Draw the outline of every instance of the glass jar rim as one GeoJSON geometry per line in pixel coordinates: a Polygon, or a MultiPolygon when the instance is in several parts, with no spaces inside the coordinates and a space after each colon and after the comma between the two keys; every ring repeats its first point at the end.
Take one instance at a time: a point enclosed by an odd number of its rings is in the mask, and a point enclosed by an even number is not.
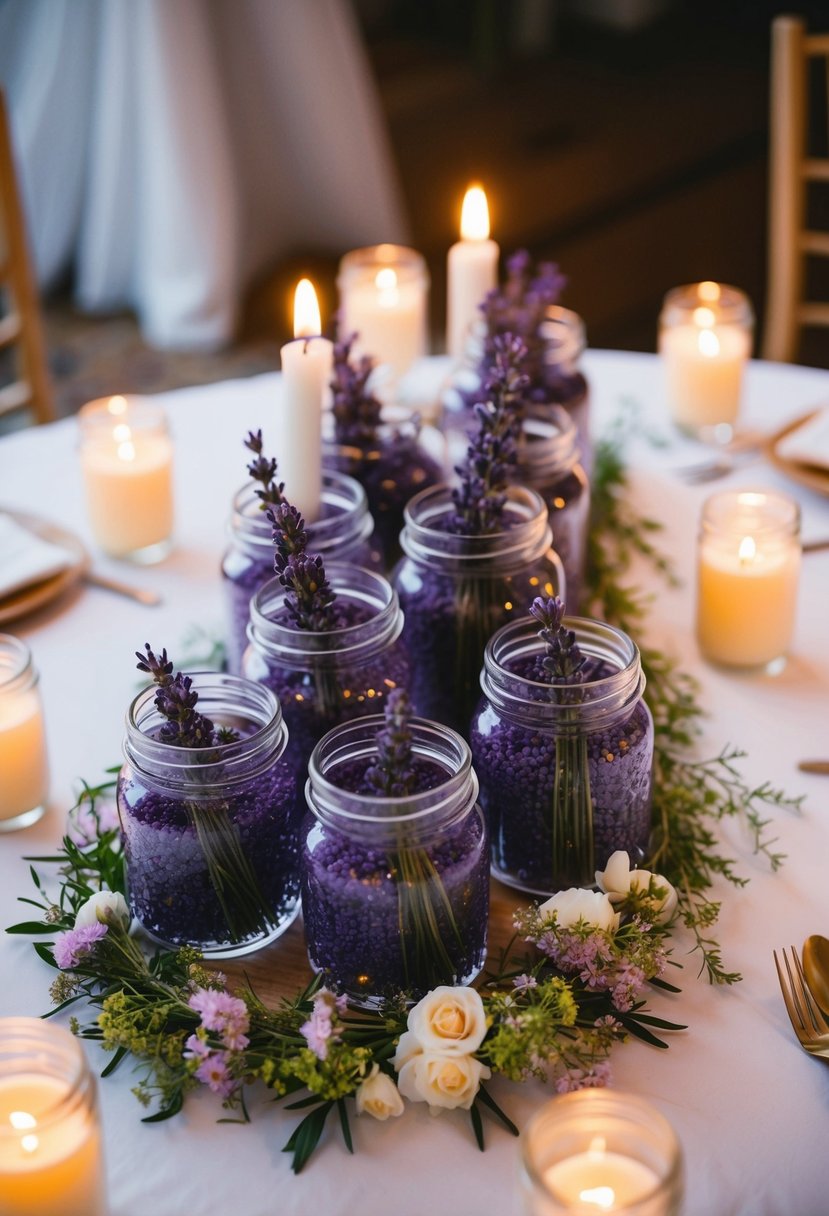
{"type": "MultiPolygon", "coordinates": [[[[45,1129],[64,1119],[76,1109],[95,1097],[95,1079],[80,1042],[66,1029],[53,1023],[44,1024],[42,1019],[25,1016],[13,1016],[0,1020],[0,1079],[36,1075],[55,1078],[57,1067],[64,1065],[60,1078],[66,1085],[66,1092],[37,1114],[37,1128],[45,1129]]],[[[0,1124],[0,1140],[19,1138],[25,1131],[0,1124]]]]}
{"type": "Polygon", "coordinates": [[[577,428],[572,416],[563,406],[557,405],[540,406],[531,403],[525,409],[522,431],[517,447],[518,454],[517,469],[531,480],[568,474],[579,462],[580,456],[577,428]]]}
{"type": "Polygon", "coordinates": [[[700,520],[700,534],[704,537],[724,536],[741,537],[748,535],[756,538],[787,537],[796,537],[800,535],[801,513],[799,504],[794,498],[780,491],[763,489],[759,490],[744,489],[720,491],[709,496],[703,504],[700,520]]]}
{"type": "Polygon", "coordinates": [[[512,485],[507,488],[505,508],[513,525],[492,533],[475,534],[444,531],[434,526],[435,522],[456,510],[452,497],[452,487],[444,482],[421,490],[409,500],[404,509],[404,527],[400,538],[401,548],[411,560],[434,562],[438,565],[455,567],[457,572],[483,574],[496,558],[503,569],[519,568],[529,561],[535,560],[554,544],[548,509],[540,494],[528,486],[512,485]]]}
{"type": "MultiPolygon", "coordinates": [[[[371,535],[374,526],[364,488],[355,478],[335,470],[325,469],[322,474],[321,502],[335,510],[311,523],[306,523],[310,546],[324,552],[336,547],[360,543],[371,535]]],[[[232,512],[229,524],[231,533],[245,546],[249,546],[257,552],[264,549],[274,550],[272,527],[266,512],[259,509],[260,500],[257,496],[258,482],[249,481],[237,491],[232,500],[232,512]]]]}
{"type": "Polygon", "coordinates": [[[406,282],[416,277],[429,279],[425,257],[416,250],[410,247],[393,243],[381,243],[373,246],[365,246],[349,251],[341,258],[338,269],[337,286],[341,290],[348,284],[348,280],[356,273],[366,270],[381,270],[387,267],[394,269],[398,274],[400,281],[406,282]]]}
{"type": "Polygon", "coordinates": [[[707,308],[713,313],[712,324],[738,324],[753,327],[754,317],[752,305],[746,293],[735,286],[706,281],[681,285],[670,290],[665,295],[660,316],[660,325],[671,326],[687,323],[697,309],[707,308]]]}
{"type": "Polygon", "coordinates": [[[20,691],[34,683],[36,679],[32,654],[28,646],[22,639],[10,634],[0,633],[0,696],[20,691]]]}
{"type": "Polygon", "coordinates": [[[76,414],[82,439],[103,437],[112,438],[112,430],[120,424],[128,425],[131,431],[168,433],[167,415],[164,407],[151,398],[138,395],[121,396],[116,395],[108,398],[99,398],[85,403],[76,414]],[[112,401],[124,401],[124,408],[115,411],[110,408],[112,401]]]}

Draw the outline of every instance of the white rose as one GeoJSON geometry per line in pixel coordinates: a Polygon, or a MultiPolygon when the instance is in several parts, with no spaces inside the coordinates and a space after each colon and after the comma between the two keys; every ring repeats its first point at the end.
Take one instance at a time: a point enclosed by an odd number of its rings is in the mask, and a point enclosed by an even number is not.
{"type": "Polygon", "coordinates": [[[470,1108],[478,1091],[481,1081],[490,1078],[491,1070],[471,1055],[449,1054],[441,1052],[424,1051],[412,1057],[403,1065],[398,1078],[398,1087],[401,1095],[412,1101],[427,1101],[433,1114],[439,1113],[441,1109],[470,1108]]]}
{"type": "Polygon", "coordinates": [[[476,990],[468,987],[438,986],[412,1008],[408,1016],[408,1028],[424,1052],[441,1052],[448,1055],[464,1055],[475,1052],[481,1045],[487,1030],[486,1015],[481,997],[476,990]]]}
{"type": "Polygon", "coordinates": [[[554,895],[540,906],[538,910],[541,917],[556,912],[558,927],[566,929],[573,926],[581,920],[599,929],[614,931],[619,927],[620,915],[614,912],[612,904],[607,894],[580,888],[569,888],[554,895]]]}
{"type": "Polygon", "coordinates": [[[678,895],[670,882],[662,876],[643,869],[630,870],[628,855],[625,851],[617,851],[609,858],[605,871],[596,873],[596,882],[609,897],[612,903],[619,903],[630,893],[646,894],[653,880],[653,887],[665,893],[660,896],[655,894],[647,902],[657,923],[666,924],[673,918],[678,904],[678,895]]]}
{"type": "Polygon", "coordinates": [[[405,1063],[415,1055],[421,1053],[423,1049],[421,1044],[417,1038],[412,1032],[407,1030],[400,1037],[392,1062],[397,1072],[399,1072],[405,1063]]]}
{"type": "Polygon", "coordinates": [[[78,909],[75,920],[75,928],[92,925],[97,922],[106,923],[115,923],[120,920],[124,928],[128,928],[131,921],[130,913],[125,899],[120,893],[103,890],[94,894],[78,909]]]}
{"type": "Polygon", "coordinates": [[[602,891],[608,893],[613,901],[615,896],[617,900],[627,895],[630,889],[630,863],[628,853],[623,850],[616,850],[609,858],[604,871],[595,871],[595,881],[602,891]]]}
{"type": "Polygon", "coordinates": [[[397,1087],[388,1075],[380,1072],[379,1067],[375,1062],[369,1075],[360,1085],[355,1096],[357,1114],[367,1113],[379,1120],[386,1120],[389,1116],[396,1117],[404,1112],[404,1104],[397,1087]]]}

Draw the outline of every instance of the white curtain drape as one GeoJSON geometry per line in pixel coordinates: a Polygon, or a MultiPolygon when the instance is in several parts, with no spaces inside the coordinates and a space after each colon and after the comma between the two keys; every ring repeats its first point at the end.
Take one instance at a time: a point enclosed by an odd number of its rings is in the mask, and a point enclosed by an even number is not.
{"type": "Polygon", "coordinates": [[[388,139],[356,21],[348,0],[0,0],[0,82],[7,91],[27,216],[39,281],[47,287],[72,264],[77,302],[84,310],[101,311],[127,305],[135,309],[147,341],[161,347],[216,347],[232,337],[241,293],[254,275],[297,250],[336,253],[364,244],[408,240],[407,224],[388,139]]]}

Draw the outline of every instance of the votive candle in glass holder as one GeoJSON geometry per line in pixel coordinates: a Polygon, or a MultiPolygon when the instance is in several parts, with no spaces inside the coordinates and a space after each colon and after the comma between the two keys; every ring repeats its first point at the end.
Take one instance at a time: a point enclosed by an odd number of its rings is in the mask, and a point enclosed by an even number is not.
{"type": "Polygon", "coordinates": [[[162,560],[169,552],[173,521],[172,461],[173,448],[162,407],[147,399],[115,396],[89,402],[79,410],[80,458],[88,515],[95,541],[102,550],[112,556],[145,564],[162,560]]]}
{"type": "Polygon", "coordinates": [[[356,332],[358,336],[353,349],[356,355],[369,355],[381,365],[388,365],[395,377],[400,378],[408,371],[414,361],[428,353],[427,311],[429,288],[429,275],[424,258],[413,249],[393,244],[382,244],[351,251],[341,259],[337,281],[340,301],[339,335],[343,341],[356,332]]]}
{"type": "Polygon", "coordinates": [[[751,353],[754,319],[751,305],[746,294],[734,287],[706,281],[675,288],[666,295],[660,317],[659,348],[664,364],[668,402],[674,422],[683,430],[705,441],[723,443],[732,438],[740,404],[744,366],[751,353]]]}
{"type": "Polygon", "coordinates": [[[100,1131],[95,1080],[80,1042],[68,1030],[37,1018],[17,1017],[0,1019],[0,1211],[15,1216],[105,1216],[106,1206],[100,1131]]]}
{"type": "Polygon", "coordinates": [[[38,686],[38,674],[33,665],[31,653],[25,643],[10,635],[0,634],[0,833],[26,827],[36,822],[44,813],[49,784],[46,744],[42,709],[38,686]]]}
{"type": "Polygon", "coordinates": [[[560,1216],[608,1211],[618,1216],[678,1216],[684,1190],[682,1150],[671,1126],[661,1114],[638,1096],[605,1089],[585,1089],[556,1097],[535,1114],[521,1135],[520,1185],[526,1216],[560,1216]]]}
{"type": "Polygon", "coordinates": [[[774,491],[725,491],[710,496],[703,506],[698,543],[696,630],[701,653],[712,662],[736,668],[764,667],[771,671],[780,670],[793,635],[801,551],[799,505],[790,497],[774,491]]]}

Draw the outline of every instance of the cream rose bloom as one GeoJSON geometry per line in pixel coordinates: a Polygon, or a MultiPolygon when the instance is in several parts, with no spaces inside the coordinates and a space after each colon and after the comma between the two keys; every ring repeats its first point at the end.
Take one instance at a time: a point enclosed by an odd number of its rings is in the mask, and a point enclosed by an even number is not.
{"type": "Polygon", "coordinates": [[[105,923],[114,923],[120,920],[125,929],[130,925],[131,917],[126,901],[121,893],[102,890],[94,894],[78,909],[75,920],[75,928],[93,925],[97,922],[105,923]]]}
{"type": "Polygon", "coordinates": [[[444,1052],[424,1051],[412,1056],[399,1071],[398,1086],[401,1095],[412,1101],[427,1101],[432,1113],[437,1115],[443,1109],[470,1108],[482,1081],[491,1077],[491,1070],[471,1055],[449,1054],[444,1052]]]}
{"type": "Polygon", "coordinates": [[[355,1098],[357,1115],[367,1113],[379,1120],[400,1116],[404,1110],[404,1104],[395,1082],[386,1074],[380,1072],[379,1067],[375,1062],[367,1078],[363,1081],[356,1092],[355,1098]]]}
{"type": "Polygon", "coordinates": [[[657,924],[667,924],[674,916],[678,903],[678,895],[671,883],[664,877],[646,870],[629,868],[629,858],[627,852],[619,850],[613,853],[609,859],[605,871],[595,873],[596,883],[607,893],[612,903],[619,903],[631,892],[647,893],[652,878],[655,886],[665,893],[661,896],[655,895],[648,901],[657,924]]]}
{"type": "Polygon", "coordinates": [[[542,916],[556,912],[558,928],[571,928],[580,920],[599,929],[614,931],[619,927],[620,915],[614,912],[610,897],[605,893],[579,888],[571,888],[558,892],[540,906],[538,910],[542,916]]]}
{"type": "Polygon", "coordinates": [[[402,1036],[398,1049],[399,1056],[409,1033],[413,1035],[423,1052],[439,1052],[449,1055],[463,1055],[473,1053],[480,1047],[487,1031],[486,1015],[481,997],[477,991],[468,987],[437,986],[413,1007],[408,1016],[408,1032],[402,1036]]]}

